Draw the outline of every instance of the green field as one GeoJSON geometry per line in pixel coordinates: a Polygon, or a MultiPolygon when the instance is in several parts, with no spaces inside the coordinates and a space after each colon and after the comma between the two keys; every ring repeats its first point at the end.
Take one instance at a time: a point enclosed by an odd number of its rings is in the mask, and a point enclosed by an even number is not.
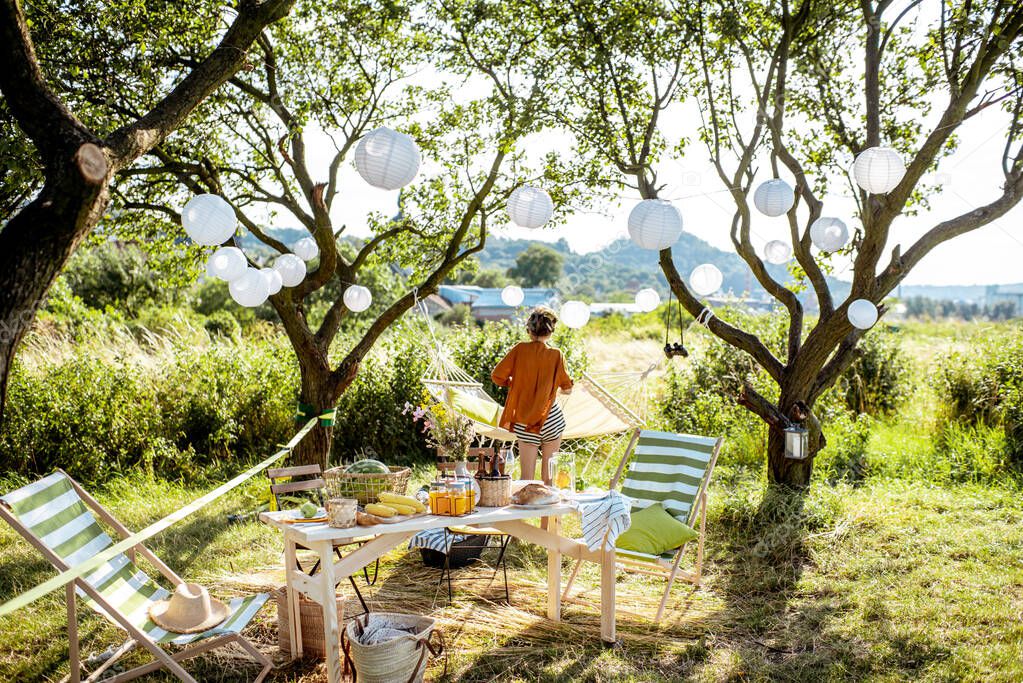
{"type": "MultiPolygon", "coordinates": [[[[377,608],[425,612],[438,618],[449,645],[448,680],[556,681],[929,680],[1017,681],[1023,679],[1023,502],[1014,476],[954,477],[940,467],[955,455],[933,440],[936,397],[926,378],[950,346],[965,350],[1008,331],[1007,327],[906,325],[901,338],[913,361],[914,391],[898,412],[873,424],[866,451],[867,475],[856,481],[817,480],[806,499],[765,500],[761,471],[725,461],[711,489],[706,583],[699,589],[676,585],[665,622],[655,629],[642,615],[654,612],[660,594],[655,580],[630,575],[619,578],[619,648],[602,649],[595,609],[567,604],[561,625],[544,620],[545,555],[535,547],[517,545],[511,557],[512,606],[502,605],[500,587],[479,582],[459,588],[452,606],[416,554],[398,550],[389,556],[377,585],[363,591],[377,608]]],[[[276,535],[253,521],[230,523],[227,514],[251,511],[266,495],[258,480],[154,539],[151,547],[180,574],[211,586],[219,596],[281,585],[281,545],[276,535]]],[[[0,621],[0,680],[58,680],[67,672],[63,598],[58,592],[0,621]]],[[[110,480],[98,495],[130,528],[140,528],[212,488],[126,473],[110,480]]],[[[6,527],[0,530],[0,600],[6,600],[52,575],[46,564],[6,527]]],[[[322,681],[322,671],[313,661],[288,665],[276,651],[276,614],[273,606],[262,611],[252,637],[281,664],[272,681],[322,681]]],[[[236,652],[198,660],[189,667],[203,681],[248,681],[256,671],[236,652]]],[[[95,654],[119,643],[117,630],[89,612],[81,618],[84,654],[95,654]]],[[[617,346],[608,339],[591,345],[594,367],[617,346]]],[[[635,360],[647,357],[644,342],[628,342],[620,352],[635,360]]],[[[581,590],[592,595],[597,577],[590,567],[581,572],[581,590]]],[[[433,663],[430,678],[442,677],[443,662],[433,663]]]]}

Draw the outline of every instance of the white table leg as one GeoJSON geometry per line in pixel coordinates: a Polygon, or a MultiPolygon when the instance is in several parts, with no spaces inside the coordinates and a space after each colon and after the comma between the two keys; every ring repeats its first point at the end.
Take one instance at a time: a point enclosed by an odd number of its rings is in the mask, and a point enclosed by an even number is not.
{"type": "Polygon", "coordinates": [[[604,550],[602,554],[601,571],[601,601],[600,605],[601,615],[601,638],[605,645],[613,645],[616,641],[616,571],[615,567],[616,557],[614,550],[604,550]]]}
{"type": "MultiPolygon", "coordinates": [[[[548,592],[547,615],[549,619],[560,622],[561,610],[561,554],[559,550],[552,548],[548,548],[548,592]]],[[[548,517],[547,522],[547,532],[556,537],[560,535],[560,517],[548,517]]]]}
{"type": "Polygon", "coordinates": [[[319,591],[322,598],[324,633],[327,669],[327,680],[331,683],[340,683],[342,670],[339,651],[340,645],[340,628],[336,605],[335,579],[336,573],[332,555],[333,549],[331,542],[322,542],[314,544],[320,560],[319,585],[319,591]]]}
{"type": "Polygon", "coordinates": [[[295,542],[289,535],[285,533],[285,555],[284,559],[286,580],[286,592],[288,607],[290,650],[293,658],[300,658],[303,654],[302,638],[299,601],[300,595],[292,580],[292,572],[296,567],[296,559],[297,555],[295,542]]]}

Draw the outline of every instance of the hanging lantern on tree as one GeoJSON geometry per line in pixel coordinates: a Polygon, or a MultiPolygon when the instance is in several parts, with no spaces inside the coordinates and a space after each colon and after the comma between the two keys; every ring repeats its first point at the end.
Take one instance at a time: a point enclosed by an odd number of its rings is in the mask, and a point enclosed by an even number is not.
{"type": "Polygon", "coordinates": [[[865,150],[856,157],[853,166],[853,173],[856,183],[865,191],[872,194],[885,194],[894,189],[901,181],[905,173],[906,169],[901,157],[894,149],[886,147],[873,147],[865,150]]]}
{"type": "Polygon", "coordinates": [[[282,254],[276,258],[272,268],[280,274],[283,286],[290,287],[296,286],[302,282],[306,275],[307,270],[305,262],[295,254],[282,254]]]}
{"type": "Polygon", "coordinates": [[[790,260],[792,253],[792,248],[787,242],[780,240],[771,240],[764,245],[764,257],[770,264],[779,265],[786,263],[790,260]]]}
{"type": "Polygon", "coordinates": [[[785,442],[785,457],[789,459],[800,460],[804,460],[809,456],[808,439],[808,430],[803,427],[796,425],[791,425],[784,428],[785,442]]]}
{"type": "Polygon", "coordinates": [[[387,127],[379,127],[366,134],[356,147],[354,160],[356,168],[363,179],[372,186],[387,190],[396,190],[410,183],[418,173],[421,161],[418,147],[411,137],[387,127]]]}
{"type": "Polygon", "coordinates": [[[240,305],[246,307],[255,307],[264,303],[268,296],[268,289],[266,280],[258,268],[247,267],[244,273],[229,284],[229,289],[232,299],[240,305]]]}
{"type": "Polygon", "coordinates": [[[707,263],[696,266],[690,274],[689,283],[690,287],[697,296],[708,296],[718,291],[723,283],[723,275],[719,269],[712,264],[707,263]]]}
{"type": "Polygon", "coordinates": [[[790,210],[794,203],[795,198],[793,189],[783,179],[775,178],[761,183],[754,192],[754,203],[756,207],[762,214],[772,217],[781,216],[790,210]]]}
{"type": "Polygon", "coordinates": [[[369,289],[360,285],[351,285],[345,291],[343,295],[343,301],[346,307],[351,311],[357,313],[362,312],[368,309],[372,302],[372,295],[369,289]]]}
{"type": "Polygon", "coordinates": [[[587,303],[576,300],[571,300],[564,303],[561,308],[559,317],[566,326],[572,329],[579,329],[586,325],[590,317],[590,309],[587,303]]]}
{"type": "Polygon", "coordinates": [[[292,252],[304,261],[308,262],[314,260],[319,254],[319,248],[314,238],[310,237],[304,237],[295,242],[292,248],[292,252]]]}
{"type": "Polygon", "coordinates": [[[517,307],[521,305],[524,300],[524,292],[521,287],[514,285],[508,285],[502,289],[501,294],[502,302],[506,305],[512,307],[517,307]]]}
{"type": "Polygon", "coordinates": [[[280,273],[275,269],[271,267],[260,268],[260,272],[263,276],[266,283],[269,296],[275,295],[282,289],[283,283],[280,273]]]}
{"type": "Polygon", "coordinates": [[[210,194],[200,194],[190,199],[182,210],[181,217],[182,225],[187,235],[196,243],[203,246],[215,246],[223,243],[233,235],[237,224],[237,219],[233,208],[220,195],[210,194]]]}
{"type": "Polygon", "coordinates": [[[823,252],[834,252],[845,246],[849,238],[849,232],[847,226],[841,219],[833,217],[820,217],[810,225],[810,235],[812,243],[823,252]]]}
{"type": "Polygon", "coordinates": [[[540,228],[549,221],[553,214],[554,208],[553,202],[549,194],[543,189],[527,185],[515,189],[510,196],[507,203],[507,210],[512,222],[521,227],[532,229],[540,228]]]}
{"type": "Polygon", "coordinates": [[[865,299],[858,299],[851,302],[847,310],[847,316],[850,323],[855,327],[862,330],[868,330],[878,321],[878,311],[876,305],[870,301],[865,299]]]}
{"type": "Polygon", "coordinates": [[[632,241],[642,248],[660,251],[673,245],[679,238],[683,230],[683,223],[681,214],[677,208],[666,200],[654,199],[648,199],[638,203],[631,211],[628,220],[628,230],[632,241]]]}
{"type": "Polygon", "coordinates": [[[638,309],[642,312],[651,312],[657,309],[660,303],[660,296],[656,290],[651,288],[643,288],[638,291],[635,297],[635,302],[638,309]]]}
{"type": "Polygon", "coordinates": [[[218,248],[210,257],[208,264],[207,272],[211,275],[227,282],[231,282],[245,273],[247,266],[247,260],[241,249],[231,246],[218,248]]]}

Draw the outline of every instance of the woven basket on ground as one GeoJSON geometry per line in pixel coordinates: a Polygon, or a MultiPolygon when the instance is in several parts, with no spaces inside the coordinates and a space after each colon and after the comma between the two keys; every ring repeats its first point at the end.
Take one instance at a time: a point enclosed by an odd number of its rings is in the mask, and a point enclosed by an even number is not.
{"type": "MultiPolygon", "coordinates": [[[[302,631],[303,654],[308,657],[325,658],[326,654],[324,633],[323,614],[321,606],[304,596],[300,596],[299,607],[302,631]]],[[[278,610],[278,642],[280,650],[287,655],[292,655],[290,633],[290,612],[288,608],[287,590],[283,587],[273,591],[272,596],[276,602],[278,610]]],[[[336,602],[339,624],[344,620],[344,599],[343,595],[337,595],[336,602]]]]}
{"type": "Polygon", "coordinates": [[[346,660],[355,670],[355,679],[360,683],[415,683],[422,681],[430,654],[437,656],[443,653],[443,642],[432,643],[431,639],[435,634],[440,642],[440,634],[434,630],[435,620],[429,617],[409,614],[375,612],[359,616],[349,622],[343,632],[342,647],[346,660]],[[363,633],[370,630],[371,624],[388,626],[392,628],[410,629],[414,632],[392,638],[376,644],[364,645],[359,640],[363,633]]]}
{"type": "Polygon", "coordinates": [[[377,501],[378,494],[385,491],[405,495],[412,470],[406,467],[392,467],[389,474],[365,473],[348,473],[339,468],[329,469],[323,473],[330,498],[354,498],[358,500],[360,505],[366,505],[377,501]]]}

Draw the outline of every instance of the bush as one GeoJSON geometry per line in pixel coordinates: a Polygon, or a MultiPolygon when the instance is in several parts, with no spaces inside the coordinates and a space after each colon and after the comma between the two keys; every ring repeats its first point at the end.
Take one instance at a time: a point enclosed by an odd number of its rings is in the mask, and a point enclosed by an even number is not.
{"type": "Polygon", "coordinates": [[[874,416],[889,414],[896,409],[907,393],[909,372],[909,363],[899,344],[897,333],[889,327],[867,334],[858,345],[859,353],[853,363],[840,377],[838,387],[849,410],[874,416]]]}
{"type": "Polygon", "coordinates": [[[241,326],[237,319],[229,312],[225,310],[220,310],[208,315],[204,323],[204,329],[212,336],[219,336],[234,340],[238,339],[241,334],[241,326]]]}

